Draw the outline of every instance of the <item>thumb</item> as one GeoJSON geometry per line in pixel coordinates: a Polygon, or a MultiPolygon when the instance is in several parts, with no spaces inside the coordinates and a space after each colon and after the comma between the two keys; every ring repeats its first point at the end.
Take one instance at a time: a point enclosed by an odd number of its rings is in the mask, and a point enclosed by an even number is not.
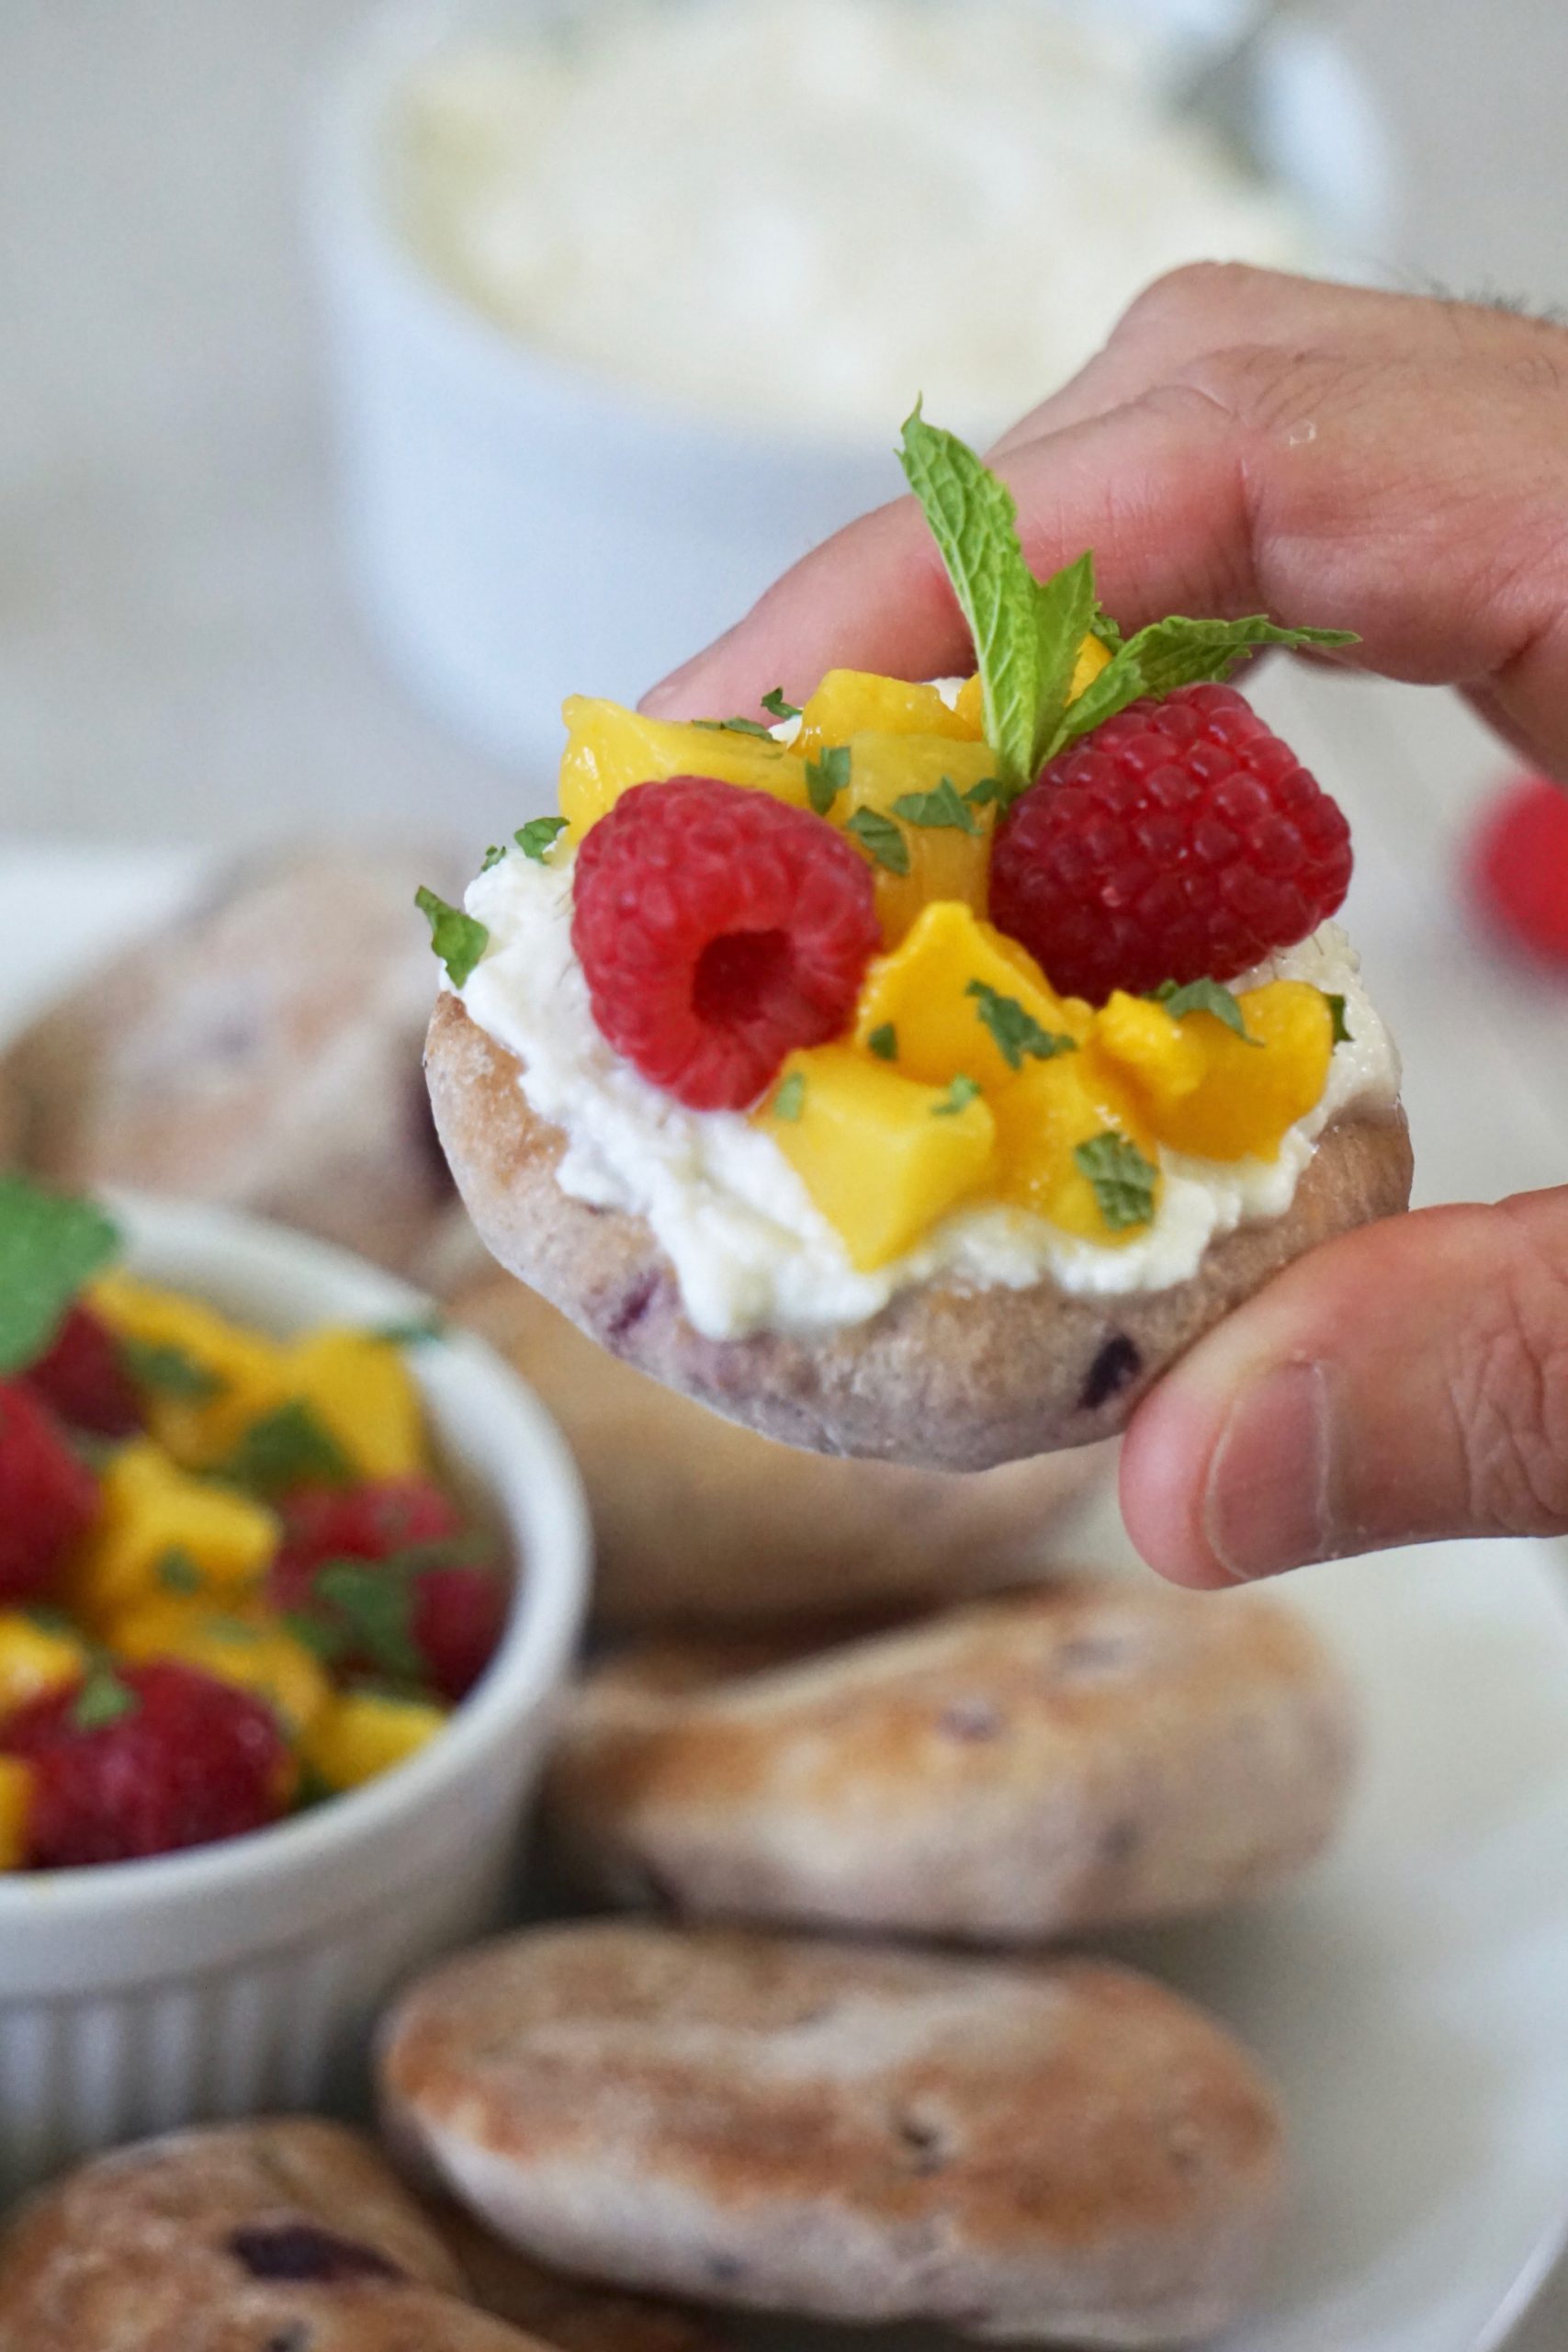
{"type": "Polygon", "coordinates": [[[1568,1187],[1499,1204],[1427,1210],[1348,1235],[1296,1262],[1194,1348],[1138,1408],[1125,1441],[1121,1476],[1123,1512],[1134,1541],[1153,1567],[1179,1584],[1213,1588],[1365,1550],[1448,1536],[1568,1532],[1568,1187]]]}

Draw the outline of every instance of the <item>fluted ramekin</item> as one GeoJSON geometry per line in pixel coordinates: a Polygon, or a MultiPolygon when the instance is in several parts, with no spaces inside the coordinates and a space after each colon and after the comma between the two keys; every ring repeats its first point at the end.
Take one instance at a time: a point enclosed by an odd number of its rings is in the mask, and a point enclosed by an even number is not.
{"type": "MultiPolygon", "coordinates": [[[[556,1696],[572,1655],[588,1587],[589,1533],[580,1485],[565,1443],[530,1391],[479,1341],[454,1333],[410,1351],[444,1474],[508,1541],[520,1569],[514,1605],[493,1664],[439,1737],[407,1763],[361,1789],[254,1836],[156,1860],[0,1879],[0,2193],[15,2192],[85,2152],[186,2121],[281,2108],[351,2108],[358,2099],[369,2026],[388,1994],[410,1971],[500,1922],[517,1898],[523,1834],[556,1696]]],[[[325,1322],[379,1323],[416,1316],[426,1303],[406,1286],[344,1253],[280,1227],[186,1204],[119,1202],[132,1267],[279,1335],[325,1322]]]]}

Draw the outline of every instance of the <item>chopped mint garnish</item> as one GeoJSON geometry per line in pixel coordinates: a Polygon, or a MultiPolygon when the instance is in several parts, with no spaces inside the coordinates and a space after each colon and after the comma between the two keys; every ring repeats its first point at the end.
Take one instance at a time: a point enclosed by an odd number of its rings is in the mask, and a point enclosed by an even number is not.
{"type": "Polygon", "coordinates": [[[1348,1030],[1346,1015],[1347,1000],[1343,993],[1324,991],[1325,999],[1331,1014],[1333,1045],[1353,1042],[1352,1033],[1348,1030]]]}
{"type": "Polygon", "coordinates": [[[188,1551],[181,1546],[172,1546],[165,1550],[158,1560],[154,1572],[154,1579],[163,1589],[183,1596],[196,1595],[202,1590],[204,1582],[199,1567],[188,1551]]]}
{"type": "Polygon", "coordinates": [[[729,731],[771,741],[769,727],[747,718],[738,716],[724,719],[698,719],[692,722],[695,727],[709,731],[729,731]]]}
{"type": "Polygon", "coordinates": [[[908,845],[897,824],[885,813],[865,805],[855,811],[844,829],[855,837],[880,865],[898,876],[906,876],[911,871],[908,845]]]}
{"type": "Polygon", "coordinates": [[[529,821],[516,831],[513,838],[525,855],[534,862],[543,864],[547,862],[547,854],[560,832],[567,827],[568,820],[557,815],[538,818],[529,821]]]}
{"type": "Polygon", "coordinates": [[[872,1031],[866,1040],[870,1052],[876,1057],[889,1062],[896,1060],[897,1050],[896,1026],[891,1023],[885,1023],[872,1031]]]}
{"type": "Polygon", "coordinates": [[[67,1611],[56,1606],[34,1603],[25,1606],[20,1612],[27,1622],[41,1632],[75,1638],[81,1630],[67,1611]]]}
{"type": "Polygon", "coordinates": [[[251,1425],[224,1461],[215,1466],[212,1474],[267,1499],[305,1484],[344,1485],[352,1482],[355,1475],[349,1458],[314,1408],[300,1397],[286,1402],[251,1425]]]}
{"type": "Polygon", "coordinates": [[[228,1385],[220,1374],[202,1363],[177,1343],[145,1340],[125,1336],[118,1340],[118,1354],[133,1383],[183,1402],[204,1403],[222,1393],[228,1385]]]}
{"type": "Polygon", "coordinates": [[[432,1308],[428,1312],[402,1320],[395,1320],[368,1328],[366,1336],[383,1344],[400,1347],[414,1346],[445,1339],[447,1328],[445,1318],[438,1310],[432,1308]]]}
{"type": "Polygon", "coordinates": [[[807,786],[810,804],[816,814],[827,818],[839,794],[850,782],[852,752],[849,745],[825,749],[819,761],[807,760],[806,763],[807,786]]]}
{"type": "Polygon", "coordinates": [[[434,952],[443,963],[454,986],[461,989],[479,961],[490,940],[486,926],[441,899],[436,893],[423,886],[415,892],[415,902],[429,921],[434,952]]]}
{"type": "Polygon", "coordinates": [[[28,1367],[49,1351],[71,1306],[91,1277],[118,1252],[121,1238],[113,1221],[93,1203],[46,1190],[17,1172],[0,1175],[0,1377],[28,1367]]]}
{"type": "Polygon", "coordinates": [[[1102,1218],[1112,1230],[1122,1230],[1151,1222],[1157,1170],[1133,1141],[1111,1128],[1075,1147],[1075,1163],[1091,1184],[1102,1218]]]}
{"type": "Polygon", "coordinates": [[[480,867],[480,873],[487,873],[506,857],[507,852],[505,845],[498,844],[491,844],[486,850],[480,867]]]}
{"type": "Polygon", "coordinates": [[[927,424],[918,406],[905,424],[900,461],[935,537],[972,636],[982,684],[985,739],[998,755],[999,781],[1008,800],[1026,789],[1055,753],[1143,695],[1162,695],[1183,684],[1226,678],[1244,655],[1264,645],[1339,647],[1356,640],[1348,631],[1280,628],[1262,616],[1230,621],[1170,617],[1123,641],[1095,596],[1092,558],[1087,553],[1045,582],[1036,582],[1023,558],[1012,494],[956,436],[927,424]],[[1111,660],[1075,702],[1067,701],[1082,640],[1090,633],[1111,649],[1111,660]]]}
{"type": "Polygon", "coordinates": [[[981,1093],[981,1087],[973,1078],[961,1073],[952,1080],[942,1101],[932,1106],[931,1116],[949,1116],[958,1114],[981,1093]]]}
{"type": "Polygon", "coordinates": [[[1201,1010],[1219,1019],[1246,1043],[1260,1046],[1263,1041],[1250,1035],[1238,1001],[1229,989],[1211,978],[1203,978],[1180,986],[1168,979],[1150,993],[1153,1001],[1161,1004],[1175,1019],[1201,1010]]]}
{"type": "Polygon", "coordinates": [[[70,1724],[74,1730],[88,1732],[106,1727],[138,1710],[141,1701],[135,1690],[124,1682],[107,1662],[95,1665],[85,1679],[70,1713],[70,1724]]]}
{"type": "Polygon", "coordinates": [[[908,823],[928,828],[951,828],[976,836],[981,830],[964,797],[960,795],[952,778],[944,776],[936,789],[923,794],[913,793],[901,796],[894,804],[894,815],[908,823]]]}
{"type": "Polygon", "coordinates": [[[776,1090],[770,1106],[774,1118],[787,1122],[796,1122],[802,1114],[806,1092],[806,1078],[804,1072],[798,1069],[788,1074],[776,1090]]]}
{"type": "Polygon", "coordinates": [[[1043,1060],[1077,1050],[1077,1042],[1070,1035],[1045,1031],[1019,1001],[1002,993],[977,978],[969,983],[965,993],[976,1000],[978,1017],[989,1032],[1010,1069],[1019,1071],[1026,1056],[1043,1060]]]}
{"type": "Polygon", "coordinates": [[[973,807],[978,808],[999,803],[1005,804],[1009,796],[998,777],[987,777],[979,780],[964,793],[963,798],[973,807]]]}
{"type": "Polygon", "coordinates": [[[398,1572],[392,1563],[344,1558],[323,1564],[311,1577],[311,1592],[331,1608],[338,1623],[340,1650],[365,1654],[378,1669],[395,1676],[418,1677],[423,1665],[412,1634],[414,1592],[410,1576],[398,1572]]]}
{"type": "Polygon", "coordinates": [[[776,687],[761,697],[761,707],[769,711],[775,721],[784,722],[799,718],[803,715],[801,707],[791,705],[784,699],[782,689],[776,687]]]}

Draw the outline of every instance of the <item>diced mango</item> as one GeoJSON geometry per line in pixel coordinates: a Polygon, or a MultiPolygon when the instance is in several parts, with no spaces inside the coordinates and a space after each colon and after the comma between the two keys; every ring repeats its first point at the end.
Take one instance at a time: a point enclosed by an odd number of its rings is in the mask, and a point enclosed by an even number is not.
{"type": "MultiPolygon", "coordinates": [[[[1107,1218],[1093,1182],[1076,1159],[1078,1147],[1110,1133],[1136,1147],[1157,1168],[1157,1153],[1131,1091],[1090,1048],[1033,1065],[993,1100],[998,1148],[994,1190],[1001,1199],[1035,1213],[1064,1230],[1104,1246],[1119,1246],[1135,1237],[1142,1226],[1120,1226],[1107,1218]]],[[[1150,1201],[1151,1215],[1158,1198],[1157,1174],[1150,1201]]]]}
{"type": "Polygon", "coordinates": [[[108,1645],[118,1656],[133,1662],[169,1658],[201,1669],[224,1681],[251,1691],[269,1703],[291,1734],[299,1734],[314,1722],[331,1700],[330,1683],[319,1661],[272,1611],[251,1604],[219,1611],[207,1601],[164,1596],[148,1599],[113,1617],[108,1627],[108,1645]]]}
{"type": "Polygon", "coordinates": [[[1318,1102],[1326,1082],[1333,1045],[1333,1017],[1323,992],[1303,982],[1275,981],[1237,997],[1247,1036],[1245,1040],[1211,1012],[1197,1011],[1174,1020],[1158,1005],[1141,1006],[1139,1027],[1150,1034],[1161,1021],[1175,1036],[1158,1052],[1130,1047],[1130,1023],[1115,997],[1096,1021],[1095,1043],[1133,1081],[1150,1128],[1162,1143],[1188,1154],[1221,1161],[1276,1158],[1285,1131],[1318,1102]],[[1193,1055],[1201,1058],[1195,1081],[1186,1081],[1193,1055]]]}
{"type": "MultiPolygon", "coordinates": [[[[1112,658],[1107,647],[1091,634],[1082,639],[1068,692],[1068,702],[1075,701],[1112,658]]],[[[983,729],[984,706],[981,682],[977,673],[965,681],[957,696],[955,713],[972,730],[978,734],[983,729]]]]}
{"type": "Polygon", "coordinates": [[[569,737],[559,773],[559,808],[569,824],[568,840],[575,842],[634,786],[682,775],[697,775],[760,789],[797,807],[809,807],[804,761],[796,752],[761,736],[649,718],[604,699],[571,695],[562,707],[569,737]]]}
{"type": "Polygon", "coordinates": [[[891,1067],[900,1074],[931,1086],[944,1086],[957,1074],[968,1075],[992,1096],[1043,1056],[1020,1041],[1020,1033],[1037,1033],[1032,1043],[1066,1038],[1076,1045],[1089,1034],[1092,1012],[1081,1000],[1059,998],[1024,949],[976,917],[967,905],[942,900],[925,908],[897,948],[871,965],[857,1004],[853,1036],[863,1049],[879,1032],[893,1031],[891,1067]],[[1010,1056],[998,1040],[998,1031],[1014,1041],[1010,1056]]]}
{"type": "Polygon", "coordinates": [[[51,1619],[22,1609],[0,1611],[0,1714],[20,1706],[47,1690],[75,1681],[85,1673],[93,1658],[90,1647],[65,1621],[56,1624],[51,1619]]]}
{"type": "Polygon", "coordinates": [[[1117,989],[1094,1017],[1093,1035],[1097,1050],[1134,1083],[1153,1122],[1195,1091],[1209,1070],[1205,1023],[1195,1017],[1173,1018],[1163,1004],[1117,989]]]}
{"type": "Polygon", "coordinates": [[[20,1758],[0,1757],[0,1871],[13,1871],[22,1868],[28,1860],[28,1826],[32,1791],[32,1774],[30,1766],[20,1758]]]}
{"type": "Polygon", "coordinates": [[[827,1046],[792,1054],[770,1099],[752,1116],[798,1171],[813,1202],[845,1243],[852,1264],[863,1272],[882,1266],[907,1250],[945,1213],[982,1183],[989,1164],[995,1128],[984,1097],[919,1084],[847,1046],[827,1046]]]}
{"type": "Polygon", "coordinates": [[[245,1496],[187,1474],[152,1442],[141,1439],[119,1449],[109,1460],[101,1481],[102,1505],[98,1521],[79,1548],[71,1566],[72,1596],[89,1623],[99,1625],[108,1614],[159,1589],[160,1570],[174,1562],[226,1594],[250,1589],[272,1558],[279,1539],[279,1523],[269,1510],[245,1496]]]}
{"type": "Polygon", "coordinates": [[[363,1478],[378,1480],[413,1476],[427,1466],[422,1403],[401,1347],[360,1329],[325,1326],[288,1351],[286,1393],[307,1403],[363,1478]]]}
{"type": "Polygon", "coordinates": [[[801,726],[794,749],[807,756],[816,757],[822,749],[849,743],[854,736],[867,729],[888,734],[916,734],[976,741],[980,733],[977,714],[960,713],[949,705],[937,687],[848,669],[837,669],[828,672],[803,708],[801,726]]]}
{"type": "Polygon", "coordinates": [[[443,1729],[448,1718],[441,1708],[425,1701],[374,1691],[350,1691],[333,1699],[308,1732],[302,1745],[306,1762],[331,1790],[341,1792],[361,1785],[412,1758],[443,1729]]]}
{"type": "Polygon", "coordinates": [[[979,916],[986,912],[993,805],[972,806],[961,797],[993,774],[994,759],[985,744],[940,736],[866,731],[851,742],[849,781],[830,809],[833,822],[845,828],[858,812],[867,808],[894,820],[908,861],[908,872],[900,874],[883,863],[867,843],[851,835],[873,866],[878,915],[885,941],[891,947],[906,934],[926,904],[941,899],[963,901],[979,916]],[[968,825],[919,823],[896,814],[898,801],[936,793],[950,779],[962,803],[968,825]]]}
{"type": "Polygon", "coordinates": [[[285,1351],[264,1335],[234,1325],[201,1302],[114,1270],[91,1285],[90,1302],[113,1331],[141,1352],[144,1375],[131,1356],[151,1432],[176,1460],[189,1467],[204,1467],[226,1456],[247,1426],[280,1400],[285,1351]]]}

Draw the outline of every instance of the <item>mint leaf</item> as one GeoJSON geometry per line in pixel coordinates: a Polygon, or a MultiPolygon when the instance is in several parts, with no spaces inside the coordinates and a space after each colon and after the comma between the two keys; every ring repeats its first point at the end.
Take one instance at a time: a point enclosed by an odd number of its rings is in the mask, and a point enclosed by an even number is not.
{"type": "Polygon", "coordinates": [[[1120,650],[1125,641],[1120,627],[1102,604],[1096,600],[1089,626],[1089,633],[1112,654],[1120,650]]]}
{"type": "Polygon", "coordinates": [[[506,857],[507,852],[505,845],[492,844],[487,848],[479,869],[480,873],[487,873],[506,857]]]}
{"type": "Polygon", "coordinates": [[[840,792],[846,787],[850,780],[852,753],[849,745],[826,749],[819,761],[807,760],[806,763],[807,788],[811,807],[818,816],[828,817],[840,792]]]}
{"type": "Polygon", "coordinates": [[[415,903],[425,915],[430,925],[433,950],[442,961],[454,986],[461,989],[480,959],[489,941],[488,928],[459,909],[453,907],[423,885],[415,893],[415,903]]]}
{"type": "Polygon", "coordinates": [[[976,836],[982,831],[951,777],[944,776],[937,788],[929,792],[906,794],[894,802],[894,815],[910,824],[932,829],[950,828],[976,836]]]}
{"type": "Polygon", "coordinates": [[[804,1072],[798,1069],[787,1075],[776,1090],[770,1107],[774,1117],[786,1122],[796,1122],[802,1114],[806,1092],[806,1080],[804,1072]]]}
{"type": "Polygon", "coordinates": [[[353,1464],[315,1409],[303,1399],[296,1397],[254,1421],[212,1474],[267,1499],[307,1484],[342,1485],[352,1483],[355,1476],[353,1464]]]}
{"type": "Polygon", "coordinates": [[[977,1001],[977,1016],[990,1033],[1010,1069],[1019,1071],[1026,1056],[1043,1060],[1077,1050],[1077,1041],[1068,1035],[1045,1031],[1019,1001],[1002,993],[976,978],[969,983],[965,993],[977,1001]]]}
{"type": "Polygon", "coordinates": [[[1144,695],[1160,697],[1185,684],[1225,681],[1247,654],[1262,648],[1338,647],[1358,641],[1351,631],[1281,628],[1260,615],[1231,621],[1172,616],[1149,626],[1123,643],[1083,695],[1066,710],[1050,745],[1049,757],[1144,695]]]}
{"type": "Polygon", "coordinates": [[[130,1337],[120,1338],[118,1351],[123,1365],[135,1385],[185,1402],[204,1403],[222,1393],[229,1384],[177,1343],[151,1341],[130,1337]]]}
{"type": "Polygon", "coordinates": [[[761,707],[769,711],[775,721],[783,722],[800,718],[803,714],[801,707],[791,705],[784,698],[781,688],[776,687],[761,697],[761,707]]]}
{"type": "Polygon", "coordinates": [[[526,856],[534,862],[543,864],[547,862],[548,852],[558,835],[567,827],[568,820],[558,815],[541,817],[528,821],[515,831],[514,840],[526,856]]]}
{"type": "Polygon", "coordinates": [[[418,1678],[423,1664],[412,1633],[414,1589],[412,1578],[391,1563],[344,1558],[329,1561],[317,1569],[311,1578],[311,1594],[332,1610],[347,1648],[368,1657],[377,1668],[396,1677],[418,1678]]]}
{"type": "Polygon", "coordinates": [[[908,845],[897,825],[886,814],[868,806],[857,809],[848,821],[844,830],[858,840],[878,865],[899,876],[906,876],[911,871],[908,845]]]}
{"type": "Polygon", "coordinates": [[[1075,1162],[1092,1186],[1101,1216],[1111,1230],[1124,1230],[1152,1221],[1157,1170],[1134,1142],[1111,1128],[1075,1147],[1075,1162]]]}
{"type": "Polygon", "coordinates": [[[738,716],[724,719],[696,719],[690,723],[705,731],[729,731],[771,741],[770,730],[765,725],[744,717],[738,716]]]}
{"type": "Polygon", "coordinates": [[[1010,796],[998,778],[987,777],[979,780],[964,793],[963,798],[973,807],[978,808],[999,803],[1006,804],[1010,796]]]}
{"type": "Polygon", "coordinates": [[[1247,1044],[1261,1046],[1263,1040],[1250,1036],[1240,1004],[1231,990],[1212,978],[1202,978],[1180,986],[1169,979],[1151,992],[1151,1001],[1160,1003],[1175,1019],[1201,1010],[1219,1019],[1247,1044]]]}
{"type": "Polygon", "coordinates": [[[870,1032],[866,1041],[869,1051],[874,1056],[890,1063],[897,1058],[897,1047],[896,1028],[892,1023],[886,1023],[870,1032]]]}
{"type": "Polygon", "coordinates": [[[952,1079],[943,1100],[933,1105],[931,1111],[932,1116],[951,1116],[958,1114],[981,1093],[980,1085],[972,1078],[963,1073],[952,1079]]]}
{"type": "Polygon", "coordinates": [[[1352,1033],[1348,1030],[1346,1015],[1347,1000],[1343,993],[1324,991],[1325,999],[1331,1014],[1333,1045],[1353,1042],[1352,1033]]]}
{"type": "Polygon", "coordinates": [[[188,1551],[182,1546],[171,1546],[163,1553],[154,1570],[154,1579],[163,1589],[183,1596],[196,1595],[203,1589],[204,1581],[199,1567],[188,1551]]]}
{"type": "Polygon", "coordinates": [[[107,1726],[138,1710],[141,1702],[136,1690],[122,1680],[107,1662],[93,1666],[84,1680],[70,1712],[70,1725],[77,1731],[90,1732],[107,1726]]]}
{"type": "Polygon", "coordinates": [[[0,1377],[29,1366],[48,1351],[70,1306],[91,1277],[118,1252],[121,1238],[113,1221],[95,1204],[42,1188],[19,1173],[0,1174],[0,1377]]]}

